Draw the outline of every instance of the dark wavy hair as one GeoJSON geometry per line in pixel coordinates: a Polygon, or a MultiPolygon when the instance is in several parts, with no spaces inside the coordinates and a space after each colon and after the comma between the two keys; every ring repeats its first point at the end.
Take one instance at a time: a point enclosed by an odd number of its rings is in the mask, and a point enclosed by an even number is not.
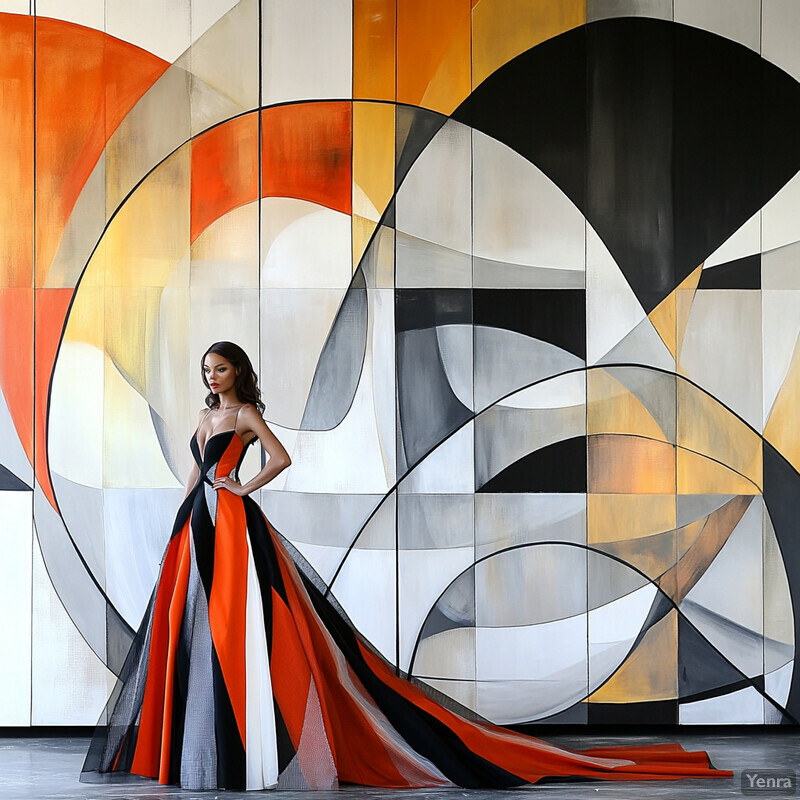
{"type": "Polygon", "coordinates": [[[241,347],[234,343],[226,341],[220,341],[212,344],[201,357],[201,377],[205,386],[210,390],[204,401],[209,408],[219,407],[219,396],[212,392],[204,372],[205,360],[206,356],[213,353],[221,356],[232,364],[236,372],[234,387],[238,398],[242,403],[254,405],[262,415],[265,410],[265,406],[261,399],[261,394],[258,384],[258,379],[247,354],[241,347]]]}

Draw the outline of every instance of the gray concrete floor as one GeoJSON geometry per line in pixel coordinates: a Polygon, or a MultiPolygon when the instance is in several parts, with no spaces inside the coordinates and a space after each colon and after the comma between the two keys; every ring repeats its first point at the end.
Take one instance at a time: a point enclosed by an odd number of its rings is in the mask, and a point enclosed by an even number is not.
{"type": "MultiPolygon", "coordinates": [[[[502,791],[448,789],[444,790],[379,790],[357,787],[344,787],[337,792],[315,792],[312,797],[302,792],[273,792],[268,795],[272,800],[347,800],[454,800],[461,798],[476,800],[506,797],[553,800],[581,800],[585,798],[644,798],[678,800],[714,800],[741,795],[740,770],[765,769],[800,770],[800,729],[782,728],[778,729],[695,734],[682,732],[672,736],[633,735],[625,736],[547,736],[549,740],[562,746],[578,749],[613,744],[633,745],[677,740],[687,749],[708,751],[716,768],[735,770],[735,777],[725,779],[652,782],[613,782],[553,783],[502,791]]],[[[146,780],[132,784],[102,785],[80,784],[78,776],[88,744],[88,738],[52,736],[48,737],[0,738],[0,800],[155,800],[163,798],[207,800],[218,797],[222,800],[252,800],[261,793],[185,791],[146,780]]]]}

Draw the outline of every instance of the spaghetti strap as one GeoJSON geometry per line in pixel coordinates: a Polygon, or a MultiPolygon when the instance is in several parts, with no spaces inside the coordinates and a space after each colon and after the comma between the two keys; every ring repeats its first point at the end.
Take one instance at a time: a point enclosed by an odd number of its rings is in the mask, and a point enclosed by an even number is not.
{"type": "Polygon", "coordinates": [[[243,405],[237,409],[237,411],[234,422],[233,431],[235,433],[237,433],[238,420],[239,414],[243,405]]]}

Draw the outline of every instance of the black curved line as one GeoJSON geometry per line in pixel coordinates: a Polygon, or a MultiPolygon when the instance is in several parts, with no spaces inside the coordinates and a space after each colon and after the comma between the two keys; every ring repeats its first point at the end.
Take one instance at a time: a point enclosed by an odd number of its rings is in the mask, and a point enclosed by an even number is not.
{"type": "MultiPolygon", "coordinates": [[[[565,375],[580,373],[587,373],[591,370],[600,369],[604,370],[610,367],[639,369],[661,373],[684,381],[712,399],[738,419],[763,441],[763,436],[748,423],[708,391],[687,377],[661,368],[635,363],[620,362],[615,364],[584,366],[541,378],[511,391],[480,412],[475,412],[466,420],[445,436],[406,471],[389,489],[359,530],[343,556],[325,592],[326,597],[333,585],[351,551],[374,515],[392,492],[396,492],[401,482],[429,456],[439,448],[445,441],[459,432],[462,428],[506,399],[524,390],[565,375]]],[[[786,462],[800,478],[800,472],[787,461],[786,462]]],[[[701,453],[697,454],[715,460],[701,453]]],[[[745,475],[741,476],[752,483],[745,475]]]]}
{"type": "MultiPolygon", "coordinates": [[[[420,637],[425,624],[431,612],[456,580],[476,565],[493,557],[510,551],[543,545],[556,545],[572,547],[597,554],[617,562],[637,573],[656,589],[657,594],[660,593],[689,627],[693,629],[733,670],[742,676],[744,682],[753,688],[786,716],[794,724],[800,724],[798,720],[781,705],[756,685],[755,680],[749,677],[712,643],[708,639],[686,616],[677,604],[648,576],[635,566],[616,556],[597,549],[591,545],[565,541],[549,540],[543,541],[513,545],[491,553],[476,560],[472,566],[463,571],[451,581],[435,601],[422,624],[414,647],[409,665],[408,674],[412,675],[413,667],[419,645],[421,641],[420,637]]],[[[598,689],[614,676],[616,669],[608,678],[599,685],[593,691],[598,689]]],[[[633,648],[631,648],[621,663],[629,657],[633,648]]]]}

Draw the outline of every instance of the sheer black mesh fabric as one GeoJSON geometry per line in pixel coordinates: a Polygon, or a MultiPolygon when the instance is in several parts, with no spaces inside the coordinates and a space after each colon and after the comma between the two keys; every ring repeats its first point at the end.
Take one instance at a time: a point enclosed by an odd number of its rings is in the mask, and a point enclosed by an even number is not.
{"type": "Polygon", "coordinates": [[[132,762],[137,738],[139,721],[147,676],[149,648],[152,628],[153,610],[156,594],[154,590],[143,618],[149,623],[141,629],[133,641],[117,681],[101,717],[107,721],[105,725],[98,725],[94,733],[81,774],[81,781],[98,783],[119,782],[125,780],[142,781],[142,777],[128,774],[132,762]],[[108,773],[112,766],[127,771],[124,773],[108,773]]]}

